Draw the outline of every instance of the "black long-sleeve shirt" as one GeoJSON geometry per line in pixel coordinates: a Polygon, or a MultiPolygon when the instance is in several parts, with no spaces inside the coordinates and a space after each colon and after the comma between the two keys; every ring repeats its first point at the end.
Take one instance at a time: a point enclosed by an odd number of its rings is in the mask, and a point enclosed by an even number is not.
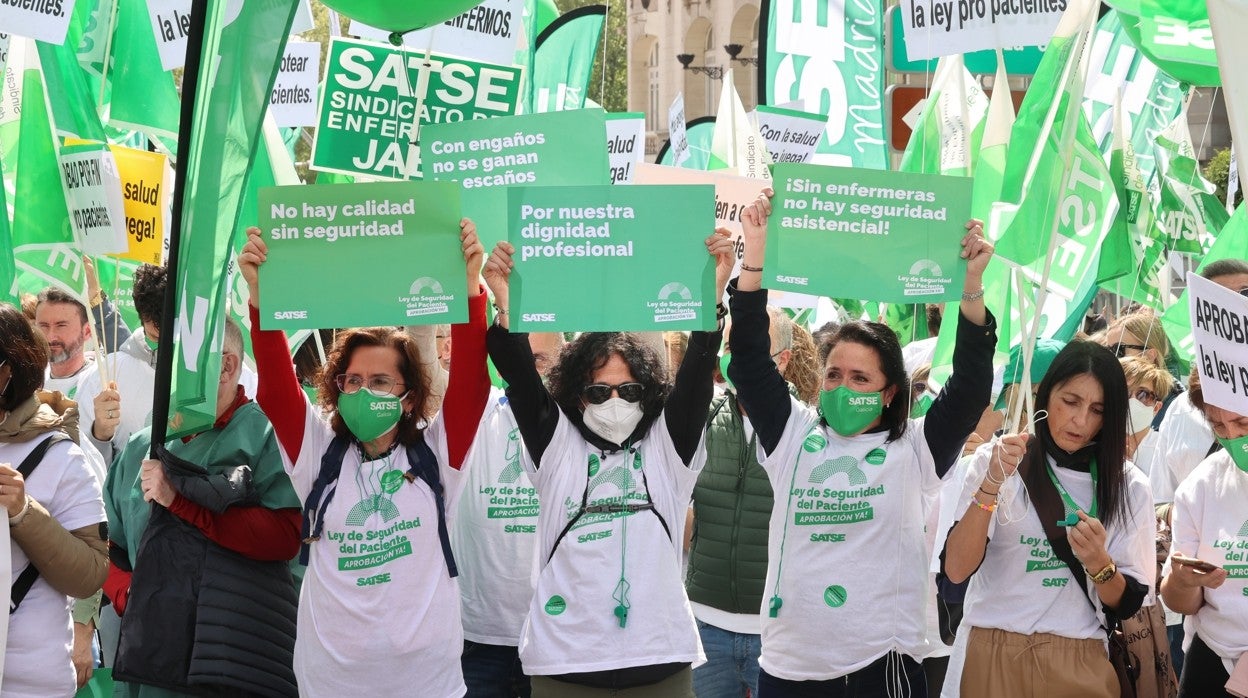
{"type": "MultiPolygon", "coordinates": [[[[732,359],[728,371],[742,404],[749,415],[761,445],[769,455],[780,442],[792,408],[787,385],[770,356],[769,318],[766,309],[767,291],[739,291],[734,281],[729,287],[733,326],[732,339],[732,359]]],[[[953,372],[928,412],[924,424],[924,435],[934,460],[937,474],[941,478],[955,464],[967,438],[974,429],[990,400],[992,380],[992,361],[996,339],[996,321],[989,312],[987,325],[979,326],[960,315],[953,359],[953,372]]],[[[904,399],[908,386],[897,386],[900,392],[898,399],[904,399]]]]}

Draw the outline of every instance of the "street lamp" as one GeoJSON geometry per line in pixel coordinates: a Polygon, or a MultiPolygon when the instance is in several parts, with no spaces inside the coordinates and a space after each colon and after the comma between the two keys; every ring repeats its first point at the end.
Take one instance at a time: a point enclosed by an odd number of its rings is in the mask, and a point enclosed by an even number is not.
{"type": "Polygon", "coordinates": [[[742,44],[730,43],[723,47],[728,54],[731,60],[737,61],[743,64],[753,65],[757,66],[757,57],[751,57],[737,58],[744,48],[742,44]]]}
{"type": "Polygon", "coordinates": [[[685,53],[676,55],[677,59],[685,70],[689,70],[696,74],[705,74],[710,78],[716,80],[723,80],[724,68],[720,66],[695,66],[691,65],[694,58],[694,54],[685,53]]]}

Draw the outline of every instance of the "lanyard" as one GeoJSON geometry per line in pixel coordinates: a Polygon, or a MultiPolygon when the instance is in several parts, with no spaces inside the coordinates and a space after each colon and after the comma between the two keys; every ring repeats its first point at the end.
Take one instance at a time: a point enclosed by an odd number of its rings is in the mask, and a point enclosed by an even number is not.
{"type": "MultiPolygon", "coordinates": [[[[1056,476],[1052,466],[1048,463],[1046,457],[1046,469],[1049,477],[1063,500],[1066,514],[1065,519],[1059,521],[1058,525],[1070,527],[1079,523],[1077,512],[1081,509],[1067,491],[1056,476]]],[[[1097,499],[1098,467],[1094,457],[1090,462],[1089,468],[1092,484],[1092,499],[1091,504],[1086,513],[1093,518],[1097,518],[1097,499]]]]}

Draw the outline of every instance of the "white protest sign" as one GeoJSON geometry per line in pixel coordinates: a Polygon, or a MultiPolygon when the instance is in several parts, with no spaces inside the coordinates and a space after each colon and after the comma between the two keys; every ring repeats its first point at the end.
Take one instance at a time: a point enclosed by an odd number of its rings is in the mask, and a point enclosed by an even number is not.
{"type": "MultiPolygon", "coordinates": [[[[486,0],[462,14],[428,28],[404,35],[404,46],[422,51],[430,50],[485,62],[512,65],[515,61],[515,53],[522,24],[523,0],[486,0]]],[[[361,38],[388,43],[391,32],[352,21],[350,31],[361,38]]]]}
{"type": "Polygon", "coordinates": [[[290,27],[289,34],[301,34],[314,28],[314,21],[311,10],[309,0],[300,0],[290,27]]]}
{"type": "Polygon", "coordinates": [[[811,163],[820,137],[826,129],[827,116],[787,108],[759,105],[749,116],[757,123],[759,132],[766,144],[767,149],[775,163],[811,163]]]}
{"type": "Polygon", "coordinates": [[[1195,349],[1193,363],[1200,371],[1200,384],[1205,402],[1240,415],[1248,415],[1248,298],[1204,278],[1193,272],[1188,272],[1187,276],[1192,337],[1195,349]]]}
{"type": "Polygon", "coordinates": [[[1067,0],[901,0],[905,46],[908,60],[915,61],[988,49],[1046,45],[1053,35],[1063,12],[1068,4],[1067,0]]]}
{"type": "Polygon", "coordinates": [[[279,127],[300,127],[317,125],[317,89],[320,71],[320,42],[291,41],[287,43],[275,81],[270,101],[270,111],[279,127]]]}
{"type": "Polygon", "coordinates": [[[679,93],[669,109],[668,121],[669,133],[669,138],[675,164],[679,167],[690,155],[686,128],[685,107],[683,93],[679,93]]]}
{"type": "Polygon", "coordinates": [[[627,112],[625,113],[607,113],[606,118],[607,150],[610,164],[611,184],[624,184],[633,182],[635,167],[645,159],[645,118],[642,112],[627,112]]]}
{"type": "MultiPolygon", "coordinates": [[[[183,67],[186,55],[188,36],[191,30],[191,0],[147,0],[148,12],[163,70],[167,71],[183,67]]],[[[227,26],[233,22],[241,12],[243,0],[226,0],[222,26],[227,26]]]]}
{"type": "MultiPolygon", "coordinates": [[[[697,170],[642,162],[636,166],[633,184],[677,185],[688,184],[712,184],[715,188],[715,206],[716,226],[728,229],[734,242],[735,252],[733,276],[739,275],[744,251],[741,216],[745,208],[751,204],[764,189],[771,186],[770,180],[737,175],[724,172],[697,170]]],[[[769,302],[779,307],[798,308],[815,307],[819,297],[789,292],[769,291],[769,302]]]]}
{"type": "Polygon", "coordinates": [[[0,0],[0,29],[7,33],[16,34],[52,44],[60,45],[64,43],[76,0],[0,0]]]}
{"type": "Polygon", "coordinates": [[[72,228],[85,253],[95,255],[125,252],[128,248],[125,226],[125,208],[120,178],[113,154],[105,145],[68,146],[59,156],[63,185],[72,228]]]}

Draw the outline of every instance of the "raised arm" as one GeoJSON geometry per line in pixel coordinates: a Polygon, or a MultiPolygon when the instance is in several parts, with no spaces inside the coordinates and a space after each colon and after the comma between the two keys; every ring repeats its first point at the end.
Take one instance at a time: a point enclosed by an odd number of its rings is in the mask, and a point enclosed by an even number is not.
{"type": "MultiPolygon", "coordinates": [[[[507,396],[525,446],[534,464],[540,464],[544,452],[554,435],[559,420],[559,407],[547,390],[537,370],[527,334],[509,332],[509,278],[514,265],[514,247],[506,241],[497,244],[484,266],[484,277],[492,295],[497,312],[494,325],[487,332],[486,339],[489,355],[500,375],[507,384],[507,396]]],[[[456,348],[452,339],[452,352],[456,348]]]]}
{"type": "Polygon", "coordinates": [[[93,259],[88,255],[83,255],[84,271],[87,281],[88,301],[98,335],[97,340],[100,347],[99,359],[118,350],[122,342],[131,335],[130,329],[117,311],[115,305],[101,288],[93,259]]]}
{"type": "Polygon", "coordinates": [[[459,470],[470,447],[488,400],[490,383],[486,366],[485,311],[486,296],[481,286],[480,281],[484,252],[473,223],[466,218],[461,221],[461,243],[466,265],[468,288],[469,322],[452,326],[450,375],[443,406],[450,466],[459,470]]]}
{"type": "Polygon", "coordinates": [[[296,375],[285,333],[279,330],[260,330],[258,268],[267,259],[267,246],[263,239],[259,228],[252,227],[247,230],[248,240],[238,259],[240,269],[249,288],[249,311],[252,346],[258,375],[257,402],[271,421],[279,443],[292,464],[297,462],[303,440],[306,412],[304,408],[305,397],[296,375]]]}
{"type": "Polygon", "coordinates": [[[729,292],[733,326],[729,341],[732,351],[728,372],[765,452],[769,455],[778,444],[791,413],[792,405],[786,383],[770,356],[769,317],[766,310],[767,292],[761,285],[768,218],[771,212],[772,189],[767,189],[743,212],[742,219],[745,246],[740,275],[729,292]]]}
{"type": "Polygon", "coordinates": [[[967,232],[962,241],[962,256],[968,260],[953,357],[953,372],[927,414],[924,424],[924,435],[934,459],[937,474],[942,478],[957,461],[966,439],[972,432],[990,401],[993,369],[992,360],[997,337],[995,320],[984,305],[982,276],[994,250],[993,245],[983,237],[982,222],[972,219],[966,225],[967,232]]]}
{"type": "Polygon", "coordinates": [[[709,252],[716,260],[715,298],[717,311],[717,329],[711,332],[697,331],[691,333],[689,344],[664,407],[664,417],[676,451],[684,464],[688,465],[695,454],[705,428],[706,416],[713,394],[713,371],[722,339],[724,310],[718,299],[722,298],[733,266],[733,244],[726,229],[719,229],[705,241],[709,252]]]}

